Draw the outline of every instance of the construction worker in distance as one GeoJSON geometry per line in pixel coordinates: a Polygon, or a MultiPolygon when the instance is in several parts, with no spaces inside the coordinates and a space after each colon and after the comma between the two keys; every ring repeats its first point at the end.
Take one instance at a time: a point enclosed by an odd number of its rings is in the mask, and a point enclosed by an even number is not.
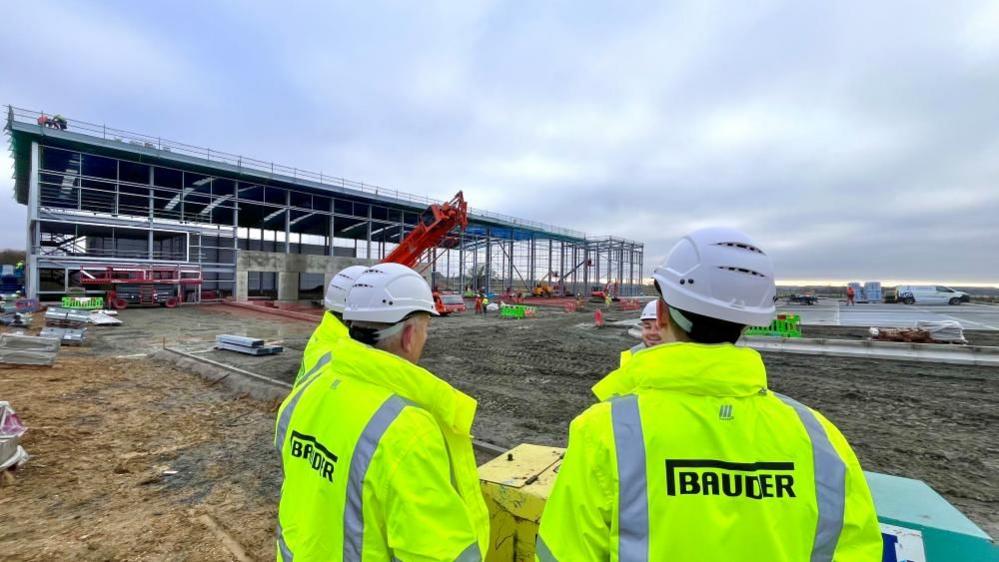
{"type": "Polygon", "coordinates": [[[325,352],[330,351],[335,343],[341,339],[348,336],[348,329],[342,320],[347,293],[357,277],[366,270],[368,266],[354,265],[339,271],[329,282],[324,297],[324,306],[325,310],[322,321],[310,337],[304,350],[301,364],[294,383],[298,384],[304,376],[308,368],[312,367],[325,352]]]}
{"type": "Polygon", "coordinates": [[[601,401],[577,417],[570,426],[568,447],[540,523],[536,554],[538,561],[750,561],[875,562],[882,560],[882,538],[870,492],[854,452],[837,428],[819,413],[793,399],[768,390],[764,363],[756,350],[734,346],[746,326],[769,325],[774,317],[774,277],[771,259],[748,236],[734,229],[708,228],[690,233],[677,243],[653,276],[660,296],[656,313],[665,343],[636,354],[626,365],[605,377],[592,389],[601,401]]]}
{"type": "Polygon", "coordinates": [[[362,272],[348,293],[344,315],[351,336],[340,340],[314,364],[280,407],[275,434],[275,445],[281,455],[284,478],[276,528],[277,559],[283,561],[341,560],[346,561],[480,561],[489,543],[489,518],[479,483],[470,432],[477,402],[416,364],[422,354],[430,318],[437,315],[430,287],[418,273],[401,264],[383,263],[362,272]]]}
{"type": "Polygon", "coordinates": [[[620,361],[620,366],[623,367],[632,357],[635,353],[662,343],[662,335],[657,320],[657,300],[653,300],[646,304],[640,316],[641,336],[642,341],[627,350],[621,352],[620,361]]]}
{"type": "Polygon", "coordinates": [[[855,289],[851,286],[848,285],[846,290],[847,302],[847,306],[851,306],[851,305],[855,306],[855,289]]]}

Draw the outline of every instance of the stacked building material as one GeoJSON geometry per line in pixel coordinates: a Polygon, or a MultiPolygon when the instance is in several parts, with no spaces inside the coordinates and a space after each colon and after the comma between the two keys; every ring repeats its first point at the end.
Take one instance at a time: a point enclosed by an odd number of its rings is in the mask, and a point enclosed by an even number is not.
{"type": "Polygon", "coordinates": [[[52,327],[46,326],[40,331],[39,336],[42,337],[59,339],[64,345],[82,345],[85,341],[87,328],[70,328],[52,327]]]}
{"type": "Polygon", "coordinates": [[[90,321],[90,315],[88,311],[81,311],[69,309],[57,308],[49,308],[45,314],[45,326],[77,329],[84,328],[90,321]]]}
{"type": "Polygon", "coordinates": [[[883,298],[881,283],[878,281],[869,281],[864,284],[862,295],[863,295],[863,300],[867,302],[882,302],[883,298]]]}
{"type": "Polygon", "coordinates": [[[56,338],[39,337],[15,334],[0,334],[0,363],[23,365],[53,365],[60,347],[60,340],[56,338]]]}
{"type": "Polygon", "coordinates": [[[90,324],[101,326],[110,326],[121,325],[122,321],[116,317],[117,311],[94,310],[90,312],[89,318],[90,324]]]}
{"type": "Polygon", "coordinates": [[[950,320],[944,320],[940,321],[917,321],[917,329],[927,331],[931,339],[936,342],[966,344],[967,340],[963,335],[963,327],[958,321],[950,320]]]}
{"type": "Polygon", "coordinates": [[[854,289],[854,302],[866,302],[863,292],[863,286],[858,282],[851,282],[847,285],[854,289]]]}
{"type": "Polygon", "coordinates": [[[216,335],[216,349],[232,351],[245,354],[258,356],[263,355],[271,355],[283,352],[283,347],[276,345],[266,345],[264,340],[260,339],[233,335],[216,335]]]}
{"type": "Polygon", "coordinates": [[[23,314],[15,312],[10,313],[0,313],[0,325],[5,325],[17,328],[24,328],[28,326],[32,319],[32,314],[23,314]]]}

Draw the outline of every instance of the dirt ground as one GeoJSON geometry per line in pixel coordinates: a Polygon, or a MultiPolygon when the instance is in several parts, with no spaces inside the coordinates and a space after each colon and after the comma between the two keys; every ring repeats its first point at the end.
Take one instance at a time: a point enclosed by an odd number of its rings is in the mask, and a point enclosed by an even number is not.
{"type": "MultiPolygon", "coordinates": [[[[221,539],[198,518],[206,514],[255,560],[273,559],[272,538],[281,472],[270,445],[275,404],[245,398],[181,369],[134,355],[155,351],[163,343],[286,381],[297,371],[300,350],[313,327],[305,322],[221,307],[123,312],[124,327],[95,329],[88,348],[63,348],[55,368],[0,368],[0,398],[11,401],[30,428],[24,444],[32,457],[11,487],[0,488],[0,550],[14,560],[234,560],[221,539]],[[250,335],[284,343],[287,352],[275,357],[257,358],[210,350],[210,340],[217,332],[250,335]]],[[[772,387],[821,410],[846,433],[866,469],[924,480],[993,536],[999,536],[999,370],[991,368],[770,354],[765,356],[772,387]]],[[[619,351],[635,343],[622,326],[593,327],[591,314],[542,311],[536,319],[514,320],[469,315],[435,320],[422,364],[480,401],[475,430],[477,438],[506,446],[524,442],[564,445],[568,421],[594,401],[588,388],[617,364],[619,351]]],[[[806,335],[818,337],[863,337],[848,328],[806,329],[806,335]]],[[[993,334],[978,333],[968,333],[973,343],[987,341],[993,334]]],[[[608,323],[636,316],[611,312],[608,323]]]]}
{"type": "Polygon", "coordinates": [[[0,533],[0,548],[5,560],[233,560],[233,556],[199,517],[207,515],[257,560],[272,559],[275,505],[280,484],[280,466],[266,444],[273,427],[271,405],[230,394],[196,376],[142,359],[120,359],[113,362],[85,351],[63,351],[54,368],[0,368],[3,396],[12,401],[29,428],[22,444],[32,457],[16,475],[14,485],[0,489],[0,510],[4,515],[0,533]]]}

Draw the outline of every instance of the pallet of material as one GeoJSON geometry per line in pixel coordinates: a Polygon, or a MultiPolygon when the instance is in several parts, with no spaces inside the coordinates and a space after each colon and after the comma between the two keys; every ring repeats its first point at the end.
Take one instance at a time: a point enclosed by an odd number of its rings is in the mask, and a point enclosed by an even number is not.
{"type": "Polygon", "coordinates": [[[61,343],[61,339],[11,334],[0,334],[0,363],[20,365],[42,365],[49,366],[53,364],[58,353],[61,343]]]}
{"type": "Polygon", "coordinates": [[[89,311],[78,311],[69,309],[55,308],[50,308],[45,313],[45,322],[47,326],[66,328],[81,328],[90,323],[90,316],[89,311]]]}
{"type": "Polygon", "coordinates": [[[39,336],[50,338],[57,338],[65,345],[81,345],[85,342],[86,336],[86,328],[77,329],[69,328],[51,327],[47,326],[40,331],[39,336]]]}
{"type": "Polygon", "coordinates": [[[266,345],[262,339],[231,335],[218,335],[216,338],[216,349],[231,351],[255,356],[275,354],[283,352],[283,347],[275,345],[266,345]]]}

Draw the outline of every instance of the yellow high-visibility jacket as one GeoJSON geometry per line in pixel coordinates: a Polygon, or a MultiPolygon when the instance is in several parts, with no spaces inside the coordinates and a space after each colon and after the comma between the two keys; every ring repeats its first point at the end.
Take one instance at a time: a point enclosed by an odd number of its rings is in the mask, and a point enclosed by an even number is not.
{"type": "Polygon", "coordinates": [[[343,338],[309,370],[280,407],[274,442],[281,455],[284,478],[282,487],[277,530],[277,557],[284,562],[320,560],[351,561],[478,561],[487,548],[490,522],[479,484],[470,431],[477,403],[424,369],[389,353],[343,338]]]}
{"type": "Polygon", "coordinates": [[[342,338],[349,337],[349,331],[346,325],[329,311],[323,313],[323,319],[310,337],[304,350],[301,364],[293,385],[298,386],[308,369],[315,365],[323,354],[330,351],[335,344],[342,338]]]}
{"type": "Polygon", "coordinates": [[[640,342],[640,343],[628,349],[621,352],[620,357],[619,367],[624,367],[626,363],[630,361],[634,354],[647,348],[644,342],[640,342]]]}
{"type": "Polygon", "coordinates": [[[586,561],[799,561],[880,562],[882,541],[872,497],[857,459],[841,433],[820,414],[790,398],[768,391],[763,361],[756,351],[731,345],[671,343],[644,350],[593,387],[600,400],[571,423],[567,451],[542,518],[537,545],[537,560],[586,561]]]}

